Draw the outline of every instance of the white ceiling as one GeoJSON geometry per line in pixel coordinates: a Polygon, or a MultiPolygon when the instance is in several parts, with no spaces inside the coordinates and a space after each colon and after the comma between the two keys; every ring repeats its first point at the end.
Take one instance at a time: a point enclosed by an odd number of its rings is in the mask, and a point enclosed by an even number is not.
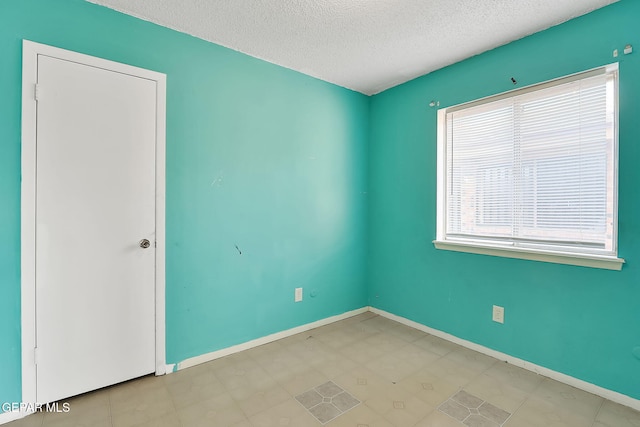
{"type": "Polygon", "coordinates": [[[414,78],[605,6],[619,0],[179,0],[87,0],[206,40],[368,95],[374,94],[414,78]]]}

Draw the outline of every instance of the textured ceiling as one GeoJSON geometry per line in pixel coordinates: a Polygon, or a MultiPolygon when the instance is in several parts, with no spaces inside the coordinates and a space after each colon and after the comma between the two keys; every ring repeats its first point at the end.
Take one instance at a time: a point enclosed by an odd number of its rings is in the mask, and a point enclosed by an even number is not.
{"type": "Polygon", "coordinates": [[[242,52],[247,54],[365,94],[374,94],[411,79],[613,3],[618,0],[180,0],[87,0],[242,52]]]}

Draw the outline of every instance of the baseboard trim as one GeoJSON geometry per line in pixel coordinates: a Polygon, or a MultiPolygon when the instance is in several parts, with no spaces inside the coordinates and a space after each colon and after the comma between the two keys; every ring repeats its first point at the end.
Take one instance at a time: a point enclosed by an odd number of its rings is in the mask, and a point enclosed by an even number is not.
{"type": "MultiPolygon", "coordinates": [[[[495,358],[574,387],[631,408],[640,411],[640,401],[631,397],[535,364],[466,340],[397,315],[372,307],[363,307],[358,309],[286,330],[233,346],[184,360],[176,364],[166,364],[166,373],[168,374],[249,349],[288,337],[303,332],[355,316],[369,311],[389,319],[405,325],[495,358]]],[[[0,413],[0,425],[31,415],[27,412],[17,411],[0,413]]]]}
{"type": "Polygon", "coordinates": [[[370,306],[370,311],[381,316],[405,325],[465,347],[525,369],[538,374],[555,380],[631,408],[640,411],[640,401],[631,397],[596,385],[545,367],[538,365],[463,339],[439,330],[431,328],[422,324],[416,322],[370,306]]]}
{"type": "Polygon", "coordinates": [[[236,353],[262,345],[313,329],[355,316],[369,311],[369,306],[358,309],[303,325],[243,343],[187,359],[177,363],[176,369],[167,369],[167,373],[173,372],[188,368],[236,353]]]}

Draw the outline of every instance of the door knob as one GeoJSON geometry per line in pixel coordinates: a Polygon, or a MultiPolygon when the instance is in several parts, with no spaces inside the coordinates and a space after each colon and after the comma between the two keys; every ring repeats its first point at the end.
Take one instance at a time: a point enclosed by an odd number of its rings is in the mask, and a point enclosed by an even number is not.
{"type": "Polygon", "coordinates": [[[149,240],[147,239],[143,239],[139,242],[139,246],[144,249],[151,247],[149,246],[151,245],[149,240]]]}

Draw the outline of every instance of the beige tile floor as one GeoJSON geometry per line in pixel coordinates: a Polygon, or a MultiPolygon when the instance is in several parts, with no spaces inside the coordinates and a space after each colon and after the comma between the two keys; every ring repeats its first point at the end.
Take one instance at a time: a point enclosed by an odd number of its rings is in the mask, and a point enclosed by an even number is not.
{"type": "MultiPolygon", "coordinates": [[[[60,426],[128,427],[133,426],[178,427],[213,426],[218,427],[319,426],[323,425],[294,398],[331,380],[361,402],[324,425],[331,427],[459,427],[465,425],[437,408],[461,390],[510,414],[503,427],[640,427],[640,413],[590,394],[432,336],[371,313],[366,313],[333,324],[162,377],[146,377],[100,390],[67,400],[72,411],[65,413],[38,413],[8,424],[9,427],[60,426]]],[[[468,426],[499,426],[486,420],[481,422],[467,419],[468,426]]]]}

